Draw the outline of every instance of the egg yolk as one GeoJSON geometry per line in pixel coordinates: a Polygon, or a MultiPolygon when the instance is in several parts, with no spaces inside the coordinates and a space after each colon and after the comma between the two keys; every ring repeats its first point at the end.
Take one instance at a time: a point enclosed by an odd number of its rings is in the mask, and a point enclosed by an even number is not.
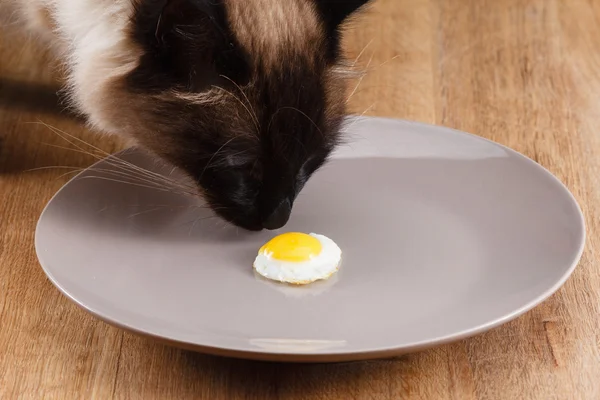
{"type": "Polygon", "coordinates": [[[264,245],[260,250],[261,253],[267,254],[276,259],[282,261],[297,262],[308,261],[321,253],[322,247],[320,241],[312,236],[302,233],[295,233],[293,232],[280,235],[274,238],[264,245]]]}

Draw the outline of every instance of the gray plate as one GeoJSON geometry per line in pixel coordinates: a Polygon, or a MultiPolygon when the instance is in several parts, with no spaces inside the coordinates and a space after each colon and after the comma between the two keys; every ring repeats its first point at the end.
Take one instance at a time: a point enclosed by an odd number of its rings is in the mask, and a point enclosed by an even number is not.
{"type": "MultiPolygon", "coordinates": [[[[69,298],[94,315],[114,325],[193,350],[245,358],[290,361],[341,361],[392,356],[476,334],[513,319],[543,301],[563,284],[577,264],[584,246],[584,221],[578,205],[566,188],[541,166],[511,150],[475,136],[448,129],[395,120],[368,118],[354,121],[348,132],[349,144],[339,149],[333,161],[311,179],[299,198],[286,231],[316,232],[334,239],[344,252],[342,270],[330,280],[303,287],[291,287],[263,281],[253,274],[252,263],[260,246],[276,232],[248,233],[225,224],[197,205],[200,201],[170,192],[146,179],[127,179],[115,161],[102,161],[67,184],[50,202],[40,219],[36,234],[36,252],[49,279],[69,298]],[[135,184],[119,183],[123,178],[135,184]]],[[[139,151],[131,150],[117,155],[125,161],[167,175],[172,172],[139,151]]]]}

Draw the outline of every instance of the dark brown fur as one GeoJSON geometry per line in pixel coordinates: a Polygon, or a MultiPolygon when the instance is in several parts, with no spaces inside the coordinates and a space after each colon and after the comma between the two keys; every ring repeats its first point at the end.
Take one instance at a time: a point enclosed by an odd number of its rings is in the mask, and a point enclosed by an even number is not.
{"type": "Polygon", "coordinates": [[[339,26],[353,12],[368,1],[302,0],[249,0],[243,5],[230,3],[241,0],[139,0],[132,22],[132,39],[144,49],[140,64],[135,70],[113,83],[114,94],[112,107],[128,109],[133,115],[114,114],[122,120],[115,122],[137,132],[137,140],[152,151],[188,172],[199,184],[209,203],[220,216],[237,225],[251,230],[279,228],[286,223],[294,200],[307,180],[325,161],[339,140],[339,131],[345,111],[345,77],[340,73],[339,26]],[[279,13],[265,19],[271,25],[247,29],[250,17],[268,13],[270,9],[251,9],[272,3],[279,13]],[[298,2],[288,15],[279,2],[298,2]],[[266,32],[267,27],[282,31],[266,32]],[[237,33],[233,27],[246,30],[237,33]],[[282,21],[290,25],[281,28],[282,21]],[[253,37],[254,30],[261,34],[253,37]]]}

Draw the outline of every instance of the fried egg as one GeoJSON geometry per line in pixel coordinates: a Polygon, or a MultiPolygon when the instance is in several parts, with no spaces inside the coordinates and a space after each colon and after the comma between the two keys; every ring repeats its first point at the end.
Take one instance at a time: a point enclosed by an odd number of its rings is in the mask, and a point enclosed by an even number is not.
{"type": "Polygon", "coordinates": [[[276,281],[299,285],[307,284],[319,280],[324,280],[336,273],[339,268],[342,252],[334,241],[322,235],[290,232],[275,237],[261,247],[253,265],[257,273],[266,278],[276,281]]]}

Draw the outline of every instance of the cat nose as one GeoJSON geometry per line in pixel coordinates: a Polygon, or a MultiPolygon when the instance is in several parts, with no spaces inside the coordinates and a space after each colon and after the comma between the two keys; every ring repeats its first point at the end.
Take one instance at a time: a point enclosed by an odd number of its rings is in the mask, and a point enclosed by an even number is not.
{"type": "Polygon", "coordinates": [[[279,203],[272,213],[261,223],[265,229],[272,230],[278,229],[284,226],[288,221],[290,217],[292,206],[290,199],[285,199],[279,203]]]}

